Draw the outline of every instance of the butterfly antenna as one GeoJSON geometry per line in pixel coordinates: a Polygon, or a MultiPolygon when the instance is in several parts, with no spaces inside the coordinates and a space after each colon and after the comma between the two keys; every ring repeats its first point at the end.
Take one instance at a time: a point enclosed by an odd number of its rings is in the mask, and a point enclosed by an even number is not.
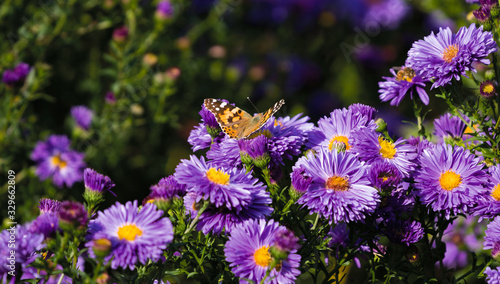
{"type": "Polygon", "coordinates": [[[255,105],[253,103],[249,97],[247,97],[247,99],[255,109],[257,112],[258,114],[259,112],[259,111],[255,105]]]}

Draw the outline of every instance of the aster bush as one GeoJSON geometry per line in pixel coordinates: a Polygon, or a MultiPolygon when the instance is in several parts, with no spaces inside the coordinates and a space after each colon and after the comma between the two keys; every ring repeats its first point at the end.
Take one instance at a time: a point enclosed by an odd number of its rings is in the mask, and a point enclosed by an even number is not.
{"type": "Polygon", "coordinates": [[[495,0],[453,0],[444,8],[442,1],[362,0],[216,1],[149,0],[55,1],[5,1],[0,4],[0,23],[6,32],[0,35],[1,80],[0,87],[0,168],[7,178],[0,192],[0,206],[7,213],[0,230],[0,283],[483,283],[500,283],[500,113],[498,48],[500,41],[500,3],[495,0]],[[257,114],[243,112],[246,96],[260,107],[285,99],[286,105],[257,114]],[[235,133],[245,133],[236,140],[235,133]]]}

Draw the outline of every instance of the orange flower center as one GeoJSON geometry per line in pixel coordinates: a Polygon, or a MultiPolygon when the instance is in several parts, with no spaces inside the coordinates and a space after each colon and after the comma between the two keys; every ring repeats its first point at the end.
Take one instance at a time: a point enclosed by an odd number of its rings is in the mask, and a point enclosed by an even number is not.
{"type": "Polygon", "coordinates": [[[61,169],[65,168],[67,165],[67,163],[61,159],[59,155],[56,155],[51,158],[52,165],[53,164],[55,166],[60,168],[61,169]]]}
{"type": "Polygon", "coordinates": [[[336,176],[329,177],[327,181],[326,182],[325,187],[328,189],[332,189],[336,191],[346,191],[349,187],[349,182],[347,177],[342,177],[335,175],[336,176]]]}
{"type": "Polygon", "coordinates": [[[379,152],[384,158],[391,159],[396,155],[396,151],[395,147],[393,143],[389,141],[384,139],[383,137],[379,137],[378,140],[379,144],[381,148],[380,148],[379,152]]]}
{"type": "Polygon", "coordinates": [[[404,67],[404,68],[398,71],[396,76],[396,80],[399,81],[403,81],[412,82],[412,81],[415,76],[416,75],[414,70],[412,68],[408,67],[404,67]]]}
{"type": "Polygon", "coordinates": [[[257,265],[264,267],[268,267],[271,261],[271,256],[268,250],[268,246],[262,246],[254,252],[254,260],[257,265]]]}
{"type": "Polygon", "coordinates": [[[496,201],[500,201],[500,183],[499,183],[495,185],[491,193],[491,195],[496,201]]]}
{"type": "Polygon", "coordinates": [[[127,241],[131,241],[135,240],[137,236],[141,236],[142,235],[142,231],[134,224],[129,224],[123,226],[118,229],[118,236],[120,240],[126,239],[127,241]]]}
{"type": "Polygon", "coordinates": [[[229,174],[225,173],[221,170],[217,170],[214,168],[210,168],[206,173],[207,178],[212,182],[218,184],[222,185],[226,185],[229,184],[230,176],[229,174]]]}
{"type": "Polygon", "coordinates": [[[348,150],[351,146],[350,146],[348,141],[348,137],[341,135],[337,135],[333,136],[329,143],[329,145],[328,147],[331,152],[335,143],[335,142],[339,142],[345,144],[346,148],[344,149],[348,150]]]}
{"type": "Polygon", "coordinates": [[[450,169],[451,170],[445,171],[447,172],[442,173],[439,179],[439,182],[441,186],[444,190],[450,191],[454,189],[460,185],[461,183],[461,176],[450,169]]]}
{"type": "Polygon", "coordinates": [[[448,63],[452,62],[452,61],[456,56],[458,54],[459,48],[458,44],[453,44],[455,45],[451,45],[446,48],[445,49],[442,56],[443,60],[448,63]]]}

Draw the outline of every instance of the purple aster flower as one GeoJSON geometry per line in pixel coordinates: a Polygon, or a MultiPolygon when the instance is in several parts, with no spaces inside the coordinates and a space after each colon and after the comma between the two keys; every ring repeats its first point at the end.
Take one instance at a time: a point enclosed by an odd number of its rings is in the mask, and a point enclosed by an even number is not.
{"type": "MultiPolygon", "coordinates": [[[[371,122],[370,121],[375,119],[375,116],[378,111],[374,108],[370,106],[359,103],[354,103],[356,104],[351,104],[348,108],[348,110],[352,111],[354,113],[359,113],[368,119],[367,122],[371,122]]],[[[367,125],[364,126],[368,126],[368,123],[367,125]]]]}
{"type": "Polygon", "coordinates": [[[454,35],[449,28],[441,29],[437,35],[433,33],[422,40],[415,42],[409,51],[406,65],[416,70],[421,70],[421,75],[426,79],[436,79],[431,88],[447,85],[454,78],[460,81],[460,76],[465,74],[466,70],[476,72],[475,68],[472,66],[474,62],[480,62],[484,64],[490,64],[490,60],[486,58],[490,53],[496,52],[497,45],[492,36],[491,32],[483,32],[482,26],[477,29],[474,23],[467,27],[463,27],[454,35]]]}
{"type": "Polygon", "coordinates": [[[300,248],[300,244],[298,244],[299,239],[294,235],[294,233],[285,227],[281,226],[281,228],[276,232],[273,246],[277,248],[278,250],[282,251],[289,252],[293,250],[297,250],[300,248]]]}
{"type": "Polygon", "coordinates": [[[73,118],[78,126],[85,130],[89,130],[90,125],[92,121],[93,115],[93,114],[92,110],[91,110],[85,106],[81,105],[77,106],[75,106],[71,108],[71,113],[73,118]]]}
{"type": "Polygon", "coordinates": [[[108,91],[105,95],[105,102],[112,105],[116,103],[116,97],[114,93],[110,91],[108,91]]]}
{"type": "Polygon", "coordinates": [[[63,230],[80,229],[86,227],[89,220],[88,213],[83,204],[73,201],[62,201],[60,209],[57,213],[57,217],[59,218],[59,224],[63,230]]]}
{"type": "Polygon", "coordinates": [[[363,19],[363,26],[368,26],[373,24],[373,22],[380,24],[383,27],[387,29],[394,29],[398,27],[402,21],[406,18],[410,11],[410,7],[405,1],[401,0],[381,0],[377,1],[364,1],[368,7],[368,9],[363,19]]]}
{"type": "MultiPolygon", "coordinates": [[[[297,192],[298,195],[302,196],[307,190],[311,184],[312,182],[312,177],[306,173],[306,169],[305,166],[297,164],[297,165],[293,167],[293,170],[291,174],[290,173],[293,191],[297,192]]],[[[300,161],[302,162],[305,160],[301,159],[300,161]]]]}
{"type": "Polygon", "coordinates": [[[354,130],[366,126],[374,131],[377,128],[374,122],[366,116],[359,112],[355,112],[355,108],[349,109],[337,109],[330,113],[330,116],[319,119],[317,128],[311,131],[307,145],[310,148],[317,150],[321,148],[325,148],[332,151],[336,142],[345,144],[347,152],[351,149],[353,141],[352,135],[354,130]]]}
{"type": "Polygon", "coordinates": [[[373,186],[378,189],[382,192],[390,192],[398,186],[402,180],[402,177],[399,171],[394,165],[384,162],[379,161],[371,164],[368,171],[368,178],[373,186]]]}
{"type": "Polygon", "coordinates": [[[416,148],[409,144],[407,144],[405,139],[400,138],[394,142],[389,141],[375,131],[365,128],[356,130],[353,136],[355,136],[352,150],[358,157],[361,161],[365,161],[369,163],[380,162],[388,163],[396,167],[403,176],[407,177],[412,170],[414,169],[415,165],[413,161],[416,157],[416,148]]]}
{"type": "Polygon", "coordinates": [[[22,63],[21,61],[14,69],[14,72],[18,75],[19,79],[20,80],[24,81],[31,69],[30,65],[26,63],[22,63]]]}
{"type": "Polygon", "coordinates": [[[350,153],[339,153],[335,151],[331,152],[322,148],[315,156],[311,151],[306,157],[301,158],[307,174],[312,177],[312,182],[307,191],[298,201],[299,204],[304,204],[311,212],[315,212],[328,219],[329,223],[337,223],[341,221],[347,222],[360,220],[364,219],[366,214],[373,212],[379,202],[379,197],[375,188],[370,185],[364,165],[356,159],[356,156],[350,153]]]}
{"type": "MultiPolygon", "coordinates": [[[[207,128],[208,132],[214,137],[218,135],[221,130],[219,125],[216,119],[214,114],[206,108],[204,104],[203,103],[201,109],[199,113],[201,117],[203,122],[207,128]]],[[[234,105],[223,99],[222,101],[226,102],[228,104],[234,105]]]]}
{"type": "MultiPolygon", "coordinates": [[[[275,236],[283,226],[273,220],[266,221],[261,219],[259,220],[248,220],[236,226],[225,246],[224,252],[232,272],[243,281],[243,279],[248,279],[257,283],[261,282],[264,278],[269,267],[273,260],[271,255],[269,249],[275,240],[275,236]]],[[[299,267],[301,258],[296,249],[292,249],[285,260],[281,261],[280,269],[273,268],[265,283],[294,283],[300,272],[297,268],[299,267]]]]}
{"type": "Polygon", "coordinates": [[[42,181],[52,176],[52,181],[57,187],[62,187],[65,183],[67,187],[72,187],[73,183],[83,180],[83,168],[85,167],[85,163],[83,160],[84,154],[74,151],[69,148],[70,144],[70,140],[65,135],[50,135],[46,141],[39,141],[31,154],[31,159],[38,163],[37,164],[36,174],[42,181]]]}
{"type": "Polygon", "coordinates": [[[449,112],[434,120],[434,125],[435,129],[433,134],[438,137],[441,142],[447,140],[445,139],[450,139],[455,140],[462,139],[463,134],[467,127],[464,121],[463,121],[457,116],[452,116],[449,112]]]}
{"type": "Polygon", "coordinates": [[[291,160],[302,153],[301,149],[308,139],[310,133],[314,126],[314,124],[308,122],[310,118],[307,116],[302,116],[302,114],[298,114],[293,117],[285,116],[287,117],[279,117],[274,120],[270,120],[257,135],[264,134],[268,139],[268,148],[271,159],[271,163],[270,167],[278,167],[279,165],[283,165],[285,159],[291,160]]]}
{"type": "Polygon", "coordinates": [[[391,242],[404,244],[408,246],[419,241],[424,235],[424,230],[420,222],[410,220],[406,220],[390,219],[386,225],[387,231],[386,235],[391,242]]]}
{"type": "Polygon", "coordinates": [[[198,196],[197,202],[202,199],[208,200],[217,207],[225,207],[229,209],[235,208],[237,210],[241,210],[243,206],[247,205],[252,201],[251,193],[258,190],[264,186],[243,169],[218,167],[209,162],[207,163],[202,156],[200,160],[195,156],[191,156],[191,160],[184,160],[177,166],[175,176],[178,181],[186,185],[189,190],[195,192],[198,196]]]}
{"type": "Polygon", "coordinates": [[[500,164],[489,168],[490,179],[491,183],[489,183],[488,189],[483,196],[479,196],[482,198],[478,198],[478,204],[472,208],[472,215],[478,216],[480,221],[484,218],[491,219],[499,215],[500,215],[500,164]]]}
{"type": "Polygon", "coordinates": [[[210,150],[207,151],[206,156],[212,163],[221,167],[225,167],[230,168],[232,167],[243,168],[243,164],[241,160],[240,152],[237,140],[229,138],[228,136],[224,134],[223,138],[221,138],[219,143],[212,143],[210,150]]]}
{"type": "Polygon", "coordinates": [[[385,102],[390,101],[391,106],[398,106],[407,93],[409,92],[411,100],[412,99],[414,90],[419,95],[420,99],[425,105],[429,105],[429,97],[424,89],[426,80],[410,67],[403,67],[396,73],[392,68],[390,71],[395,77],[382,77],[387,81],[379,82],[379,91],[381,101],[385,102]]]}
{"type": "Polygon", "coordinates": [[[259,168],[264,168],[268,166],[270,159],[268,148],[268,138],[264,135],[260,135],[256,137],[251,139],[241,139],[237,141],[240,149],[240,154],[242,162],[249,165],[253,164],[259,168]]]}
{"type": "Polygon", "coordinates": [[[182,198],[186,194],[187,188],[185,184],[180,184],[174,176],[169,176],[161,179],[157,184],[150,187],[151,193],[145,198],[146,202],[154,202],[158,207],[160,209],[165,211],[169,209],[171,204],[172,199],[176,198],[177,199],[182,198]]]}
{"type": "Polygon", "coordinates": [[[101,174],[90,168],[86,168],[84,171],[84,180],[85,188],[88,190],[98,192],[105,192],[110,191],[112,194],[111,190],[115,185],[113,181],[107,176],[105,176],[101,174]]]}
{"type": "Polygon", "coordinates": [[[483,82],[482,82],[479,89],[480,91],[481,96],[486,99],[493,97],[496,93],[496,85],[493,81],[487,80],[483,82]]]}
{"type": "Polygon", "coordinates": [[[414,187],[417,188],[416,195],[420,197],[420,201],[425,205],[432,208],[436,212],[444,210],[448,219],[450,215],[465,212],[476,204],[476,199],[485,193],[484,185],[487,185],[487,176],[480,164],[481,158],[477,158],[464,148],[456,146],[455,147],[445,144],[440,144],[432,149],[425,149],[420,159],[420,168],[416,175],[414,187]]]}
{"type": "Polygon", "coordinates": [[[8,86],[12,87],[18,83],[20,79],[18,74],[13,70],[9,69],[5,70],[2,76],[2,82],[6,84],[8,86]]]}
{"type": "Polygon", "coordinates": [[[194,128],[190,133],[189,137],[188,138],[188,142],[193,147],[191,147],[194,153],[195,152],[199,150],[205,149],[210,147],[212,143],[212,137],[208,132],[206,126],[202,123],[198,124],[200,125],[194,127],[194,128]]]}
{"type": "Polygon", "coordinates": [[[410,136],[407,141],[408,143],[416,148],[417,156],[415,159],[419,159],[418,158],[425,149],[428,149],[434,147],[434,144],[425,138],[421,140],[420,137],[418,137],[410,136]]]}
{"type": "Polygon", "coordinates": [[[119,42],[117,43],[122,43],[126,41],[129,35],[129,31],[127,27],[126,26],[122,26],[122,27],[117,28],[113,31],[113,35],[112,36],[114,41],[119,42]]]}
{"type": "Polygon", "coordinates": [[[483,5],[478,8],[478,9],[473,11],[473,14],[476,19],[481,23],[483,23],[489,19],[491,15],[490,14],[490,7],[483,5]]]}
{"type": "Polygon", "coordinates": [[[21,270],[25,268],[36,259],[38,251],[46,246],[42,243],[44,239],[44,235],[39,233],[34,233],[29,230],[27,226],[16,225],[18,226],[12,226],[8,229],[4,230],[0,232],[0,279],[3,283],[7,283],[7,277],[9,272],[14,270],[17,278],[17,274],[21,274],[21,270]],[[15,236],[15,247],[9,246],[9,242],[11,238],[11,234],[15,236]]]}
{"type": "Polygon", "coordinates": [[[487,275],[486,280],[488,284],[500,284],[500,267],[498,267],[495,269],[491,269],[490,267],[486,267],[484,274],[486,274],[487,275]]]}
{"type": "Polygon", "coordinates": [[[43,199],[40,199],[38,207],[40,211],[40,214],[49,213],[47,212],[56,213],[59,211],[61,204],[61,202],[59,201],[46,198],[41,198],[43,199]]]}
{"type": "MultiPolygon", "coordinates": [[[[98,212],[98,216],[90,226],[90,240],[85,247],[93,248],[94,240],[105,238],[111,241],[112,245],[111,253],[105,259],[105,261],[111,261],[111,268],[116,269],[119,267],[133,269],[137,263],[146,264],[149,259],[155,261],[159,259],[169,243],[173,240],[173,228],[171,222],[167,217],[163,217],[163,211],[157,209],[155,205],[149,203],[144,205],[140,211],[138,209],[138,203],[129,201],[125,205],[118,203],[103,211],[98,212]]],[[[88,253],[93,257],[95,257],[93,250],[91,248],[88,253]]]]}
{"type": "Polygon", "coordinates": [[[497,259],[500,255],[500,217],[497,216],[497,217],[487,225],[487,230],[486,228],[485,235],[483,245],[483,249],[486,250],[492,249],[492,256],[497,259]]]}
{"type": "Polygon", "coordinates": [[[339,248],[343,247],[347,247],[349,243],[349,229],[347,225],[348,224],[341,222],[343,223],[339,223],[336,225],[331,227],[331,228],[327,235],[331,238],[329,242],[329,246],[334,249],[338,252],[339,248]]]}
{"type": "MultiPolygon", "coordinates": [[[[197,230],[201,231],[205,234],[211,233],[215,234],[219,234],[224,231],[229,234],[234,228],[236,224],[239,224],[246,220],[263,218],[271,214],[273,210],[270,206],[272,202],[268,192],[263,188],[252,192],[251,195],[252,199],[250,203],[241,210],[229,209],[226,207],[216,207],[212,204],[201,214],[197,226],[197,230]]],[[[196,202],[198,198],[196,193],[192,192],[188,192],[184,198],[184,204],[189,215],[193,218],[197,215],[200,208],[200,203],[196,202]]]]}
{"type": "Polygon", "coordinates": [[[161,19],[167,19],[171,17],[174,13],[174,9],[171,3],[167,0],[163,0],[158,3],[156,12],[156,16],[161,19]]]}
{"type": "Polygon", "coordinates": [[[43,214],[42,214],[35,219],[31,224],[30,227],[30,231],[34,233],[39,233],[43,234],[45,238],[52,238],[55,234],[59,228],[59,220],[57,216],[57,213],[53,212],[48,212],[43,214]]]}

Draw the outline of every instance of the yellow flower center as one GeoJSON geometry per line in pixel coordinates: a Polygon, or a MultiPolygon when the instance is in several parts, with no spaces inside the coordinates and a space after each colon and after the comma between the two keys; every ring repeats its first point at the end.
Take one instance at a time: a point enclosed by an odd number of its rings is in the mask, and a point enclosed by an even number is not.
{"type": "Polygon", "coordinates": [[[443,53],[442,57],[445,62],[450,63],[456,56],[458,54],[459,48],[458,44],[453,44],[455,45],[451,45],[446,48],[445,49],[443,53]]]}
{"type": "Polygon", "coordinates": [[[398,71],[396,76],[396,80],[399,81],[403,81],[412,82],[412,81],[415,76],[416,75],[414,70],[412,68],[408,67],[404,67],[404,68],[398,71]]]}
{"type": "Polygon", "coordinates": [[[491,93],[495,90],[493,86],[494,85],[489,84],[485,84],[487,85],[484,85],[483,90],[484,93],[491,93]]]}
{"type": "Polygon", "coordinates": [[[327,181],[326,182],[325,187],[328,189],[332,189],[338,191],[344,191],[348,189],[349,187],[349,182],[347,177],[342,177],[335,175],[336,176],[329,177],[327,181]]]}
{"type": "Polygon", "coordinates": [[[218,184],[222,185],[226,185],[229,184],[230,175],[226,173],[225,173],[221,170],[217,170],[214,168],[210,168],[206,173],[207,178],[212,182],[218,184]]]}
{"type": "Polygon", "coordinates": [[[500,201],[500,183],[499,183],[495,185],[491,193],[491,195],[496,201],[500,201]]]}
{"type": "Polygon", "coordinates": [[[52,165],[53,164],[55,166],[60,168],[61,169],[65,168],[67,165],[67,163],[65,161],[61,160],[59,155],[56,155],[51,158],[52,165]]]}
{"type": "Polygon", "coordinates": [[[378,141],[381,148],[380,148],[379,152],[384,158],[391,159],[396,155],[396,151],[395,147],[393,143],[387,140],[386,140],[382,137],[378,137],[378,141]]]}
{"type": "Polygon", "coordinates": [[[264,267],[268,267],[271,261],[271,256],[269,252],[268,251],[269,246],[262,246],[254,252],[254,260],[257,265],[264,267]]]}
{"type": "Polygon", "coordinates": [[[341,135],[337,135],[333,136],[329,143],[329,145],[328,147],[331,152],[333,147],[335,143],[336,142],[340,142],[345,144],[346,148],[346,150],[350,150],[348,149],[352,146],[350,146],[348,141],[348,137],[341,135]]]}
{"type": "Polygon", "coordinates": [[[137,236],[141,236],[142,235],[142,231],[134,224],[129,224],[123,226],[118,229],[118,236],[120,240],[126,239],[127,241],[131,241],[135,240],[137,236]]]}
{"type": "Polygon", "coordinates": [[[450,191],[454,189],[460,185],[461,183],[461,176],[450,169],[451,170],[445,171],[447,172],[442,173],[439,179],[439,182],[441,186],[444,190],[450,191]]]}

